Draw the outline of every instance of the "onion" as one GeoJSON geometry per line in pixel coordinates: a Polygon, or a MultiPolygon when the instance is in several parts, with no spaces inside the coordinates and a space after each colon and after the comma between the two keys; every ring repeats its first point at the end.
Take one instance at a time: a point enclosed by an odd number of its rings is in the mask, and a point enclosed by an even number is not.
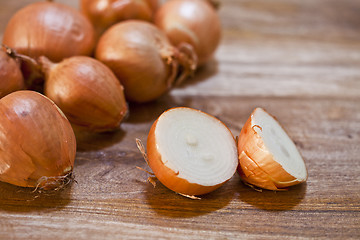
{"type": "Polygon", "coordinates": [[[44,91],[46,96],[53,100],[62,110],[68,118],[71,123],[86,128],[86,129],[99,132],[112,130],[118,127],[123,119],[127,112],[127,106],[122,86],[111,70],[106,66],[95,59],[84,56],[76,56],[66,59],[57,64],[52,63],[45,57],[40,57],[39,61],[46,76],[44,91]]]}
{"type": "Polygon", "coordinates": [[[13,58],[9,56],[9,54],[4,51],[0,49],[0,98],[1,98],[10,93],[19,90],[24,89],[25,86],[22,74],[20,70],[20,63],[13,58]]]}
{"type": "Polygon", "coordinates": [[[258,187],[271,190],[280,190],[299,183],[305,182],[307,178],[307,170],[303,160],[295,145],[277,121],[262,108],[256,108],[252,113],[242,129],[238,139],[239,165],[238,171],[245,182],[258,187]]]}
{"type": "Polygon", "coordinates": [[[190,196],[206,194],[218,188],[230,179],[236,171],[238,163],[237,156],[237,150],[234,138],[229,129],[218,119],[201,111],[184,107],[179,107],[165,111],[153,124],[149,133],[147,141],[147,151],[148,163],[155,175],[163,185],[176,192],[181,194],[190,196]]]}
{"type": "Polygon", "coordinates": [[[199,60],[199,65],[203,64],[211,58],[216,49],[219,44],[221,35],[221,26],[219,17],[214,7],[209,2],[202,0],[170,0],[160,7],[155,16],[155,24],[166,33],[172,44],[176,46],[184,42],[191,44],[194,48],[199,60]]]}
{"type": "Polygon", "coordinates": [[[74,133],[70,124],[59,108],[50,100],[39,93],[32,91],[25,90],[11,93],[0,99],[0,181],[1,181],[24,187],[37,187],[45,189],[52,189],[60,187],[65,183],[71,175],[73,169],[76,150],[76,142],[74,133]]]}
{"type": "Polygon", "coordinates": [[[95,44],[95,37],[94,30],[90,22],[86,17],[76,10],[62,4],[50,2],[38,2],[29,5],[19,10],[9,21],[5,30],[3,38],[3,43],[14,49],[19,53],[24,54],[30,57],[35,58],[43,55],[54,61],[60,61],[64,58],[76,55],[91,55],[95,44]]]}
{"type": "Polygon", "coordinates": [[[95,56],[112,70],[120,81],[124,86],[126,98],[131,101],[138,102],[146,102],[154,100],[158,98],[166,92],[175,84],[179,83],[188,76],[192,74],[196,67],[197,60],[190,45],[184,44],[177,48],[173,47],[169,42],[165,35],[153,24],[138,20],[127,20],[113,26],[104,33],[100,39],[96,48],[95,56]]]}
{"type": "Polygon", "coordinates": [[[154,13],[159,5],[158,0],[81,0],[81,9],[84,14],[88,17],[94,26],[98,36],[99,36],[108,28],[112,25],[121,21],[131,19],[136,19],[148,21],[152,20],[154,13]]]}

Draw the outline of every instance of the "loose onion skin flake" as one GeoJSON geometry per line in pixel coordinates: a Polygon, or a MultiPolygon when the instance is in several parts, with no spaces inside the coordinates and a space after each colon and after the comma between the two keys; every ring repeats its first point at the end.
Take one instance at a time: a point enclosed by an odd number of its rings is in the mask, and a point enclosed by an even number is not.
{"type": "Polygon", "coordinates": [[[26,6],[15,13],[8,23],[3,36],[3,43],[14,49],[19,53],[35,58],[43,55],[56,62],[60,61],[64,58],[77,55],[91,55],[95,44],[95,34],[94,29],[89,20],[82,14],[73,8],[54,2],[45,1],[34,3],[26,6]]]}
{"type": "Polygon", "coordinates": [[[1,98],[10,93],[15,91],[20,90],[25,88],[24,80],[22,74],[20,70],[20,63],[15,59],[11,57],[4,51],[0,49],[0,98],[1,98]]]}
{"type": "Polygon", "coordinates": [[[154,25],[147,22],[136,20],[129,20],[116,24],[107,30],[100,39],[97,46],[95,55],[97,59],[104,63],[113,71],[124,87],[127,100],[140,103],[152,101],[160,97],[175,85],[180,83],[195,71],[197,64],[197,59],[190,45],[184,44],[176,48],[172,46],[165,35],[154,25]]]}
{"type": "Polygon", "coordinates": [[[238,163],[237,158],[237,150],[234,138],[229,129],[219,120],[212,116],[198,110],[184,107],[170,109],[164,112],[153,124],[149,133],[147,141],[147,150],[148,164],[161,183],[170,189],[178,193],[189,196],[194,196],[208,193],[220,187],[232,177],[236,171],[238,163]]]}
{"type": "Polygon", "coordinates": [[[202,65],[208,61],[213,55],[219,44],[221,36],[221,25],[220,20],[215,8],[207,1],[203,0],[169,0],[159,8],[155,16],[155,20],[154,21],[157,26],[164,31],[172,44],[176,46],[184,42],[191,44],[194,48],[199,60],[199,65],[202,65]]]}
{"type": "Polygon", "coordinates": [[[81,10],[90,20],[95,28],[98,36],[99,36],[108,28],[112,25],[119,22],[130,19],[137,19],[147,21],[151,21],[155,12],[158,8],[159,2],[158,0],[81,0],[81,10]]]}
{"type": "Polygon", "coordinates": [[[74,133],[70,124],[63,113],[51,100],[37,92],[25,90],[11,93],[4,97],[0,101],[0,181],[24,187],[36,187],[44,189],[54,189],[62,186],[71,175],[73,169],[76,150],[76,141],[74,133]]]}
{"type": "Polygon", "coordinates": [[[46,96],[53,100],[65,114],[70,122],[87,130],[99,132],[110,131],[118,128],[125,115],[127,114],[128,109],[123,90],[123,87],[110,69],[98,60],[84,56],[74,56],[66,59],[57,64],[52,63],[45,57],[40,57],[39,61],[46,76],[44,91],[46,96]]]}
{"type": "Polygon", "coordinates": [[[242,129],[238,139],[239,164],[238,171],[242,179],[249,184],[262,188],[270,190],[283,190],[290,186],[301,183],[306,181],[308,176],[306,167],[304,161],[293,142],[275,118],[261,108],[256,108],[252,113],[242,129]]]}

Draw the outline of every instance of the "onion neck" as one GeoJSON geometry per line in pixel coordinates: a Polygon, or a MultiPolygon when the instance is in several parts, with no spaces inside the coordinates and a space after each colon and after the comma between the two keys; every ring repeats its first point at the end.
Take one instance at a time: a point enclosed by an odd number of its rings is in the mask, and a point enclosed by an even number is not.
{"type": "Polygon", "coordinates": [[[23,54],[18,53],[17,51],[4,44],[2,44],[3,50],[4,48],[7,54],[18,62],[19,62],[20,68],[21,71],[24,78],[25,84],[27,89],[30,90],[34,90],[39,92],[43,92],[44,73],[42,72],[40,64],[35,60],[35,59],[23,54]]]}
{"type": "Polygon", "coordinates": [[[177,52],[176,51],[175,57],[177,61],[181,67],[181,69],[179,72],[179,74],[174,83],[176,87],[177,86],[180,85],[183,81],[189,77],[192,77],[196,70],[198,65],[198,58],[193,47],[190,44],[186,43],[182,43],[178,45],[177,52]]]}
{"type": "Polygon", "coordinates": [[[198,58],[193,47],[187,43],[181,43],[177,48],[168,46],[161,49],[160,53],[165,63],[169,67],[169,72],[167,81],[167,85],[168,89],[170,89],[175,86],[178,86],[185,80],[189,77],[192,77],[197,68],[198,58]]]}
{"type": "Polygon", "coordinates": [[[37,61],[42,72],[45,76],[47,79],[49,75],[51,70],[56,64],[51,61],[46,57],[44,56],[40,56],[37,61]]]}
{"type": "Polygon", "coordinates": [[[217,10],[220,8],[221,4],[219,0],[207,0],[208,3],[217,10]]]}

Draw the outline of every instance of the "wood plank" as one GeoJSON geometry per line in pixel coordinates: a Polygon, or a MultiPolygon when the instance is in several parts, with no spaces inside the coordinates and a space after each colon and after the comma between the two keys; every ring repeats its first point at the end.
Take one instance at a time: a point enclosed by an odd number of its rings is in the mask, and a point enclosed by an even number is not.
{"type": "Polygon", "coordinates": [[[4,237],[11,233],[15,238],[26,237],[30,231],[34,239],[43,236],[52,236],[58,239],[65,239],[74,234],[92,239],[106,236],[111,239],[123,236],[156,238],[160,236],[165,239],[195,239],[208,237],[215,238],[259,237],[274,238],[293,238],[299,236],[306,238],[351,238],[360,234],[358,226],[360,217],[360,169],[358,164],[360,129],[360,119],[359,108],[355,100],[341,99],[332,100],[324,99],[280,98],[216,97],[210,105],[207,97],[186,98],[169,96],[147,106],[132,106],[135,112],[122,127],[122,131],[111,134],[78,134],[79,148],[76,161],[75,172],[77,183],[54,195],[44,196],[4,183],[0,183],[0,197],[4,237]],[[265,107],[279,119],[299,148],[309,169],[309,179],[307,183],[291,188],[288,192],[256,191],[242,184],[237,174],[220,189],[203,197],[200,201],[191,200],[178,195],[165,188],[159,183],[156,188],[146,182],[147,174],[137,169],[136,166],[147,168],[133,141],[137,137],[144,140],[154,118],[158,116],[164,107],[189,106],[214,113],[230,127],[234,134],[238,134],[247,117],[255,106],[265,107]],[[222,102],[221,108],[216,102],[222,102]],[[145,113],[140,115],[136,111],[145,113]]]}
{"type": "MultiPolygon", "coordinates": [[[[221,44],[213,60],[198,71],[195,77],[155,102],[146,104],[130,104],[130,114],[119,130],[113,133],[97,134],[76,131],[78,147],[74,171],[76,181],[61,191],[43,194],[0,182],[0,239],[206,239],[360,239],[360,91],[360,2],[355,0],[296,1],[292,0],[223,0],[219,11],[224,29],[221,44]],[[135,137],[145,141],[152,122],[166,109],[177,106],[186,106],[200,109],[217,117],[228,126],[234,135],[238,135],[243,125],[255,107],[263,107],[278,118],[296,144],[304,158],[309,171],[308,181],[285,192],[262,191],[258,192],[243,184],[237,174],[221,188],[197,201],[188,199],[174,193],[158,183],[156,188],[146,182],[148,174],[135,168],[138,166],[149,170],[135,144],[135,137]]],[[[0,39],[10,16],[18,9],[33,1],[29,0],[13,1],[0,0],[0,39]]],[[[77,7],[78,1],[64,0],[63,3],[77,7]]]]}

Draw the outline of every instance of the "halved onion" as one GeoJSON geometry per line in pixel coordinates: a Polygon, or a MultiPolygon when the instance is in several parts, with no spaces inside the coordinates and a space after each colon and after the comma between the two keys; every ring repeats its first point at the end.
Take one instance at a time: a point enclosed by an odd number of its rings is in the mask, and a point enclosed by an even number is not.
{"type": "Polygon", "coordinates": [[[147,144],[148,163],[155,175],[163,185],[176,192],[185,195],[192,196],[206,194],[218,188],[230,179],[234,174],[238,165],[237,158],[237,150],[233,135],[227,127],[218,119],[201,111],[184,107],[180,107],[167,110],[154,122],[148,135],[147,144]]]}
{"type": "Polygon", "coordinates": [[[272,190],[280,190],[299,183],[306,182],[308,174],[304,161],[292,140],[274,117],[261,108],[256,108],[252,113],[242,129],[238,141],[239,164],[238,171],[242,179],[249,184],[262,188],[272,190]]]}

